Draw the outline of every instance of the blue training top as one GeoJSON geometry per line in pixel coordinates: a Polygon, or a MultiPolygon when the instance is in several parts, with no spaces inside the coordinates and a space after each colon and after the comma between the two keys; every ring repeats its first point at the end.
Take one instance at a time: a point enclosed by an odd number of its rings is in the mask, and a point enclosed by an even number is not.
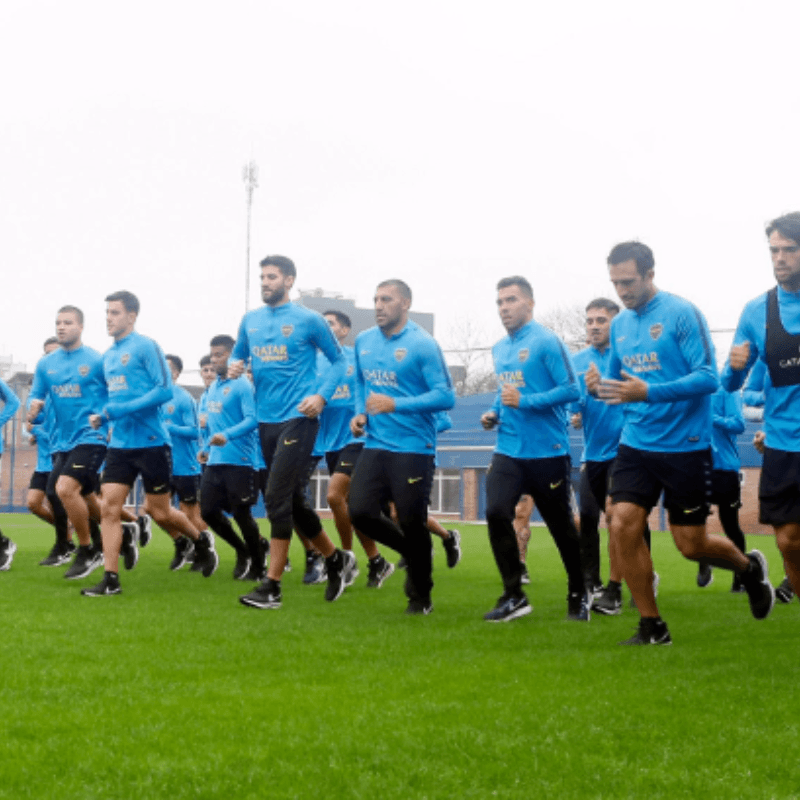
{"type": "Polygon", "coordinates": [[[401,331],[387,338],[378,326],[365,330],[355,340],[356,393],[356,414],[365,413],[366,398],[372,393],[388,395],[394,399],[395,408],[393,412],[368,416],[366,428],[365,448],[434,455],[436,443],[436,412],[451,409],[455,403],[455,395],[442,352],[432,336],[410,319],[401,331]]]}
{"type": "Polygon", "coordinates": [[[197,407],[193,397],[183,386],[173,385],[173,396],[171,400],[163,404],[162,409],[164,423],[171,441],[173,467],[172,471],[174,476],[192,476],[200,473],[200,465],[197,459],[198,445],[200,440],[197,407]]]}
{"type": "Polygon", "coordinates": [[[310,395],[318,394],[329,401],[346,368],[344,356],[325,319],[317,312],[290,302],[274,308],[267,305],[249,312],[243,317],[231,360],[251,360],[257,403],[257,418],[259,423],[278,423],[303,416],[297,409],[300,402],[310,395]],[[332,364],[320,380],[316,373],[316,350],[321,350],[332,364]]]}
{"type": "Polygon", "coordinates": [[[640,309],[624,309],[611,322],[611,356],[606,377],[620,380],[622,370],[648,383],[647,399],[642,402],[623,404],[624,418],[621,444],[646,451],[667,452],[690,452],[709,448],[711,436],[711,406],[710,397],[719,385],[710,335],[706,321],[701,312],[689,301],[666,292],[658,291],[653,298],[640,309]]]}
{"type": "Polygon", "coordinates": [[[89,422],[90,415],[100,413],[108,402],[108,392],[103,367],[103,358],[96,350],[84,345],[72,350],[57,349],[42,357],[37,364],[29,399],[45,401],[46,405],[52,405],[53,421],[50,446],[52,453],[68,452],[80,445],[106,445],[107,429],[105,423],[98,429],[92,428],[89,422]]]}
{"type": "Polygon", "coordinates": [[[738,472],[741,466],[736,437],[746,429],[743,414],[740,394],[728,392],[721,385],[712,397],[712,443],[713,465],[714,470],[738,472]]]}
{"type": "Polygon", "coordinates": [[[571,407],[571,411],[581,413],[584,444],[582,461],[604,462],[613,459],[617,454],[624,416],[624,409],[620,406],[608,404],[588,394],[585,383],[585,374],[591,363],[595,364],[601,375],[607,371],[611,350],[608,345],[603,352],[591,345],[572,356],[573,363],[579,382],[581,394],[580,400],[571,407]]]}
{"type": "Polygon", "coordinates": [[[2,427],[12,418],[19,408],[21,404],[20,400],[10,387],[0,378],[0,399],[5,404],[0,415],[0,455],[3,451],[3,444],[2,427]]]}
{"type": "Polygon", "coordinates": [[[111,421],[111,439],[109,447],[119,449],[135,449],[161,446],[170,442],[163,420],[162,405],[172,398],[172,381],[164,355],[157,343],[149,338],[133,331],[122,339],[114,342],[103,357],[104,371],[108,389],[109,401],[102,413],[111,421]]]}
{"type": "MultiPolygon", "coordinates": [[[[800,385],[774,386],[768,372],[762,384],[765,396],[764,409],[764,425],[767,446],[773,449],[800,453],[800,385]]],[[[751,301],[743,309],[732,344],[739,345],[746,341],[750,343],[750,356],[745,369],[738,371],[731,370],[729,362],[724,367],[721,380],[726,389],[733,391],[741,387],[751,367],[757,364],[757,360],[766,362],[767,306],[767,292],[751,301]]],[[[800,293],[790,293],[777,286],[778,309],[781,323],[790,334],[800,334],[800,293]]]]}
{"type": "Polygon", "coordinates": [[[581,393],[569,353],[557,335],[533,319],[516,331],[503,338],[493,347],[492,352],[498,383],[498,391],[491,411],[498,415],[499,423],[496,452],[513,458],[532,459],[569,455],[567,426],[567,405],[579,399],[581,393]],[[502,405],[501,398],[503,385],[513,385],[521,394],[519,408],[502,405]]]}
{"type": "MultiPolygon", "coordinates": [[[[346,362],[345,374],[320,416],[320,427],[312,455],[321,456],[328,452],[338,452],[349,444],[360,441],[350,431],[350,423],[355,413],[356,385],[355,366],[355,349],[345,345],[342,349],[346,362]]],[[[330,363],[323,354],[319,352],[318,363],[318,371],[321,375],[326,371],[330,363]]]]}
{"type": "Polygon", "coordinates": [[[207,390],[206,409],[208,417],[208,440],[219,432],[228,439],[225,445],[208,445],[209,465],[225,465],[246,466],[252,468],[256,467],[253,432],[257,427],[254,389],[249,379],[245,375],[233,380],[218,377],[207,390]]]}

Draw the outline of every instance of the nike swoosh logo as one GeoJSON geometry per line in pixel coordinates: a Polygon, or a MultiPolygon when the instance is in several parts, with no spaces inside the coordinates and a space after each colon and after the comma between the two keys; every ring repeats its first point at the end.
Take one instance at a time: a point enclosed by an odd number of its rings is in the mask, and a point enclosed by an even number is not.
{"type": "Polygon", "coordinates": [[[422,477],[418,477],[416,478],[408,478],[408,483],[411,484],[418,482],[422,480],[422,477]]]}
{"type": "Polygon", "coordinates": [[[300,440],[296,439],[290,440],[285,439],[284,441],[284,445],[286,446],[290,446],[296,443],[300,440]]]}
{"type": "Polygon", "coordinates": [[[85,467],[85,465],[77,464],[73,464],[72,467],[74,469],[84,469],[85,467]]]}
{"type": "Polygon", "coordinates": [[[557,488],[563,483],[563,479],[560,480],[554,483],[550,483],[550,489],[553,490],[557,488]]]}
{"type": "Polygon", "coordinates": [[[164,489],[166,485],[161,485],[153,488],[153,492],[158,492],[164,489]]]}
{"type": "Polygon", "coordinates": [[[352,463],[348,462],[340,462],[340,466],[344,467],[351,466],[352,466],[352,463]]]}
{"type": "Polygon", "coordinates": [[[683,509],[683,513],[685,514],[689,514],[700,510],[702,506],[697,506],[697,507],[689,509],[683,509]]]}

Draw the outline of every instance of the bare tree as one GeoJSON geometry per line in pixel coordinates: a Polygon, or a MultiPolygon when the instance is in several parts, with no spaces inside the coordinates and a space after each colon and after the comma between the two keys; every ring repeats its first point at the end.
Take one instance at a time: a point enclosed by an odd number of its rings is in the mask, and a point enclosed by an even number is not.
{"type": "Polygon", "coordinates": [[[536,315],[537,322],[555,332],[562,340],[571,352],[575,352],[586,346],[585,311],[581,305],[575,304],[554,307],[536,315]]]}
{"type": "Polygon", "coordinates": [[[461,396],[493,391],[497,387],[491,356],[491,347],[487,343],[485,331],[471,317],[459,318],[450,326],[447,339],[449,345],[443,349],[450,362],[456,393],[461,396]]]}

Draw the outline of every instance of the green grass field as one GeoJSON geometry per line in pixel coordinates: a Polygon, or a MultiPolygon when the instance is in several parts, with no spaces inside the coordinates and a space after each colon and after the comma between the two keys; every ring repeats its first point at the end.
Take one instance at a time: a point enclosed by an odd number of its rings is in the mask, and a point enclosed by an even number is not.
{"type": "MultiPolygon", "coordinates": [[[[711,588],[695,588],[695,566],[679,557],[668,534],[653,533],[654,558],[661,577],[661,610],[672,631],[673,647],[625,648],[615,644],[632,633],[638,617],[626,604],[622,616],[579,623],[565,621],[565,578],[547,531],[534,531],[529,557],[533,614],[510,624],[490,625],[481,619],[502,592],[483,526],[462,526],[463,561],[449,571],[437,543],[433,616],[407,618],[401,576],[394,575],[381,590],[367,590],[363,553],[358,553],[363,575],[334,605],[323,601],[324,586],[302,586],[300,546],[292,544],[296,569],[283,578],[283,608],[277,612],[246,609],[236,601],[250,586],[231,580],[232,551],[220,542],[221,568],[213,578],[167,570],[172,544],[159,530],[132,573],[122,573],[123,596],[84,599],[78,589],[99,579],[99,572],[82,582],[64,582],[61,570],[36,566],[51,544],[50,528],[26,515],[1,515],[0,526],[19,546],[11,571],[0,574],[0,602],[4,631],[0,644],[0,797],[5,798],[363,798],[800,798],[798,707],[798,604],[778,605],[766,622],[751,619],[745,595],[730,595],[730,575],[717,570],[711,588]]],[[[767,554],[774,583],[783,576],[773,539],[753,536],[749,543],[767,554]]]]}

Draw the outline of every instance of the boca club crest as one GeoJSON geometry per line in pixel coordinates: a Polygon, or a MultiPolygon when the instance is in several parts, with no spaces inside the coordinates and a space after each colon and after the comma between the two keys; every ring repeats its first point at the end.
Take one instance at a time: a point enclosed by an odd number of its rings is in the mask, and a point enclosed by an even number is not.
{"type": "Polygon", "coordinates": [[[86,377],[89,373],[91,368],[87,365],[82,365],[78,367],[78,372],[81,377],[86,377]]]}
{"type": "Polygon", "coordinates": [[[294,331],[294,326],[290,324],[286,324],[281,327],[281,332],[283,336],[288,338],[294,331]]]}
{"type": "Polygon", "coordinates": [[[518,359],[521,363],[525,363],[529,357],[529,348],[521,348],[518,353],[518,359]]]}
{"type": "Polygon", "coordinates": [[[402,362],[407,354],[407,348],[399,348],[394,351],[394,356],[397,362],[402,362]]]}
{"type": "Polygon", "coordinates": [[[130,357],[131,357],[129,353],[126,353],[121,356],[121,362],[122,366],[127,366],[130,361],[130,357]]]}
{"type": "Polygon", "coordinates": [[[650,335],[653,340],[658,340],[663,332],[663,325],[660,323],[656,323],[651,326],[649,330],[650,335]]]}

